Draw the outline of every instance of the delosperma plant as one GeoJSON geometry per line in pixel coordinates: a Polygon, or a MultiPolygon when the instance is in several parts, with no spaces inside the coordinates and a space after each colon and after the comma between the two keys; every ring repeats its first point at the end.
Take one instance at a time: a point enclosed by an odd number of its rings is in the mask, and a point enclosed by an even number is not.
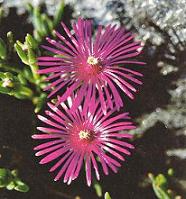
{"type": "Polygon", "coordinates": [[[181,199],[185,191],[182,185],[186,176],[182,175],[184,157],[185,103],[185,45],[186,38],[184,34],[185,21],[183,19],[185,9],[183,1],[154,1],[150,3],[141,1],[121,0],[116,1],[104,0],[93,1],[87,0],[76,0],[36,1],[43,2],[36,5],[35,1],[24,5],[25,0],[17,4],[18,0],[0,1],[0,91],[1,95],[0,148],[0,198],[52,198],[90,199],[101,198],[107,199],[138,198],[181,199]],[[47,174],[45,168],[49,168],[50,174],[47,174]],[[20,195],[17,191],[29,193],[20,195]],[[138,97],[139,88],[143,90],[138,97]],[[143,62],[148,62],[146,69],[143,62]],[[145,86],[141,87],[143,81],[145,86]]]}
{"type": "Polygon", "coordinates": [[[40,115],[37,117],[45,124],[38,128],[38,130],[45,133],[36,134],[32,136],[34,139],[47,140],[43,143],[33,149],[38,151],[35,156],[45,156],[40,162],[41,165],[56,160],[50,171],[56,171],[59,167],[59,171],[55,178],[55,181],[59,180],[63,174],[64,176],[64,182],[69,184],[78,177],[84,160],[85,162],[87,186],[90,186],[92,180],[91,167],[94,168],[97,180],[100,180],[100,170],[98,165],[101,165],[104,174],[108,176],[110,168],[115,174],[121,165],[118,161],[125,161],[123,155],[130,155],[130,149],[135,148],[130,144],[124,141],[133,136],[126,132],[124,133],[117,132],[123,130],[127,131],[135,128],[131,121],[129,121],[130,118],[127,113],[114,114],[117,108],[111,109],[107,107],[107,114],[104,115],[100,106],[100,102],[92,98],[87,101],[86,100],[82,106],[80,105],[74,112],[72,109],[74,97],[68,99],[67,103],[61,103],[58,109],[54,104],[48,103],[50,110],[46,111],[47,118],[40,115]],[[96,160],[98,156],[99,161],[96,160]]]}
{"type": "Polygon", "coordinates": [[[59,32],[55,31],[56,36],[58,40],[51,39],[47,37],[47,40],[51,46],[42,45],[43,48],[54,54],[54,56],[43,56],[38,58],[38,64],[40,67],[39,74],[49,74],[49,78],[45,79],[52,83],[44,89],[47,90],[52,90],[48,96],[49,97],[53,96],[64,88],[66,91],[60,97],[57,103],[57,105],[66,100],[73,92],[77,92],[77,96],[73,103],[72,108],[75,110],[87,96],[99,98],[103,112],[106,113],[106,102],[111,109],[115,106],[118,110],[124,105],[117,87],[119,87],[126,95],[132,99],[134,98],[133,93],[137,91],[135,86],[142,84],[141,80],[142,74],[132,69],[133,65],[142,65],[145,63],[131,59],[137,56],[140,52],[141,47],[140,42],[134,41],[134,35],[127,31],[122,27],[118,27],[109,25],[103,28],[100,24],[94,38],[92,35],[92,20],[86,20],[79,18],[77,22],[72,25],[73,26],[74,36],[62,21],[61,23],[67,37],[62,36],[59,32]]]}
{"type": "Polygon", "coordinates": [[[36,156],[45,156],[39,163],[44,164],[58,159],[50,171],[60,170],[54,180],[59,180],[64,174],[64,182],[69,184],[77,178],[81,169],[83,162],[85,163],[87,185],[90,186],[92,179],[91,168],[93,167],[95,171],[97,179],[100,179],[99,165],[101,164],[104,174],[108,176],[109,168],[115,173],[121,165],[118,160],[124,161],[122,154],[130,155],[129,149],[133,149],[133,146],[122,139],[133,137],[127,133],[120,133],[120,131],[134,129],[134,125],[129,121],[125,121],[129,118],[128,113],[117,113],[123,105],[117,86],[128,96],[133,99],[132,91],[137,92],[132,84],[142,84],[138,77],[143,77],[141,73],[126,67],[127,63],[131,66],[135,64],[143,65],[144,63],[131,59],[140,53],[140,42],[135,42],[132,34],[123,28],[109,25],[104,28],[100,25],[94,39],[92,36],[92,21],[79,18],[77,22],[73,24],[74,36],[62,21],[61,24],[67,35],[68,39],[62,36],[59,32],[55,31],[58,41],[47,38],[52,47],[42,45],[43,48],[53,53],[53,56],[44,56],[38,57],[39,74],[49,74],[46,80],[51,82],[44,90],[51,90],[49,97],[56,96],[57,93],[65,90],[63,94],[57,97],[57,101],[55,104],[47,103],[51,110],[46,112],[47,118],[39,115],[38,118],[47,125],[38,128],[38,130],[45,133],[33,135],[33,139],[43,139],[48,141],[34,148],[37,150],[36,156]],[[99,161],[95,157],[97,156],[99,161]]]}

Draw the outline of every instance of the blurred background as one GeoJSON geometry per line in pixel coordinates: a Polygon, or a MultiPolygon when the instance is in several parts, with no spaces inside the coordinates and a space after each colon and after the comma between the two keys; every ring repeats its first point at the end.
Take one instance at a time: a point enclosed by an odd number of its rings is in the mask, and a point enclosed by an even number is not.
{"type": "Polygon", "coordinates": [[[108,191],[112,199],[186,199],[186,0],[68,0],[64,1],[58,0],[0,0],[0,131],[0,199],[60,199],[88,199],[104,198],[104,193],[108,191]],[[39,48],[40,44],[45,42],[44,38],[48,35],[52,35],[54,29],[62,30],[59,23],[62,19],[70,29],[72,23],[80,16],[86,18],[93,19],[95,28],[99,25],[115,24],[123,26],[134,33],[137,39],[143,43],[143,51],[138,60],[148,63],[144,66],[135,66],[144,74],[143,85],[139,89],[139,93],[133,102],[126,98],[126,110],[130,112],[133,119],[138,128],[132,131],[136,148],[132,155],[121,168],[118,173],[107,176],[103,176],[100,183],[95,182],[91,189],[86,186],[83,170],[80,178],[69,186],[60,182],[53,182],[53,176],[48,173],[48,167],[38,165],[38,160],[34,155],[32,150],[35,144],[30,137],[35,133],[37,122],[35,113],[42,111],[46,101],[46,94],[41,91],[44,86],[42,77],[38,77],[35,73],[37,66],[34,61],[37,56],[44,52],[39,48]]]}

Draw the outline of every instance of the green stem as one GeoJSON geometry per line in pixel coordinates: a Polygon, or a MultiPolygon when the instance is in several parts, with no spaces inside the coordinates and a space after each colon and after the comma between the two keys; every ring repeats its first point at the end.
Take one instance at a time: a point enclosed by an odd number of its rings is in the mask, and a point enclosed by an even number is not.
{"type": "Polygon", "coordinates": [[[30,66],[33,76],[36,81],[36,83],[37,85],[40,81],[40,76],[37,72],[38,68],[36,64],[30,64],[30,66]]]}

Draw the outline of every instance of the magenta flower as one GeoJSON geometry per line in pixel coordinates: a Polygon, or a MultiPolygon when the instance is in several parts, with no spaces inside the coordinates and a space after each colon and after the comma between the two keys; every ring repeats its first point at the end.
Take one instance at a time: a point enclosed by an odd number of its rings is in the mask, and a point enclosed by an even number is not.
{"type": "Polygon", "coordinates": [[[139,42],[134,42],[134,36],[123,28],[109,25],[104,30],[100,25],[94,39],[92,36],[92,21],[79,18],[77,23],[73,24],[74,36],[62,22],[62,25],[68,38],[63,37],[60,33],[56,31],[56,36],[60,39],[57,41],[47,38],[47,40],[51,45],[51,47],[47,46],[41,46],[45,49],[55,54],[55,56],[38,57],[38,64],[41,68],[38,72],[41,74],[50,74],[50,76],[46,79],[52,83],[44,89],[48,90],[52,90],[48,97],[50,97],[60,91],[61,94],[61,88],[67,88],[61,96],[57,104],[58,105],[63,102],[75,91],[77,92],[77,97],[74,102],[72,109],[76,109],[87,95],[87,93],[94,97],[98,95],[100,100],[103,112],[106,113],[106,101],[108,101],[108,106],[112,109],[115,105],[119,111],[119,108],[124,106],[119,93],[116,88],[118,87],[128,96],[133,100],[133,92],[136,92],[134,84],[143,84],[137,78],[142,76],[142,74],[129,68],[129,64],[143,64],[145,63],[129,59],[135,57],[140,53],[139,47],[141,47],[139,42]]]}
{"type": "Polygon", "coordinates": [[[99,169],[102,167],[104,174],[108,175],[110,168],[115,174],[121,165],[119,161],[125,161],[123,155],[131,155],[129,150],[135,148],[124,140],[132,137],[132,135],[119,131],[123,130],[134,129],[134,125],[129,121],[126,120],[130,119],[127,112],[116,115],[115,112],[116,108],[112,109],[108,108],[105,116],[100,108],[100,103],[92,98],[91,100],[86,100],[83,105],[78,107],[75,112],[70,109],[72,103],[71,98],[68,98],[68,103],[61,103],[61,108],[57,107],[53,104],[47,103],[51,110],[45,112],[48,118],[38,115],[38,118],[48,126],[38,127],[38,130],[44,133],[36,134],[32,136],[35,139],[40,139],[45,141],[33,149],[38,151],[35,156],[45,156],[41,159],[40,164],[45,164],[53,161],[53,165],[49,171],[52,172],[58,170],[55,180],[59,180],[64,175],[64,182],[69,184],[78,177],[84,161],[85,163],[87,186],[91,185],[92,168],[94,169],[97,179],[100,179],[99,169]],[[98,156],[99,161],[96,160],[98,156]]]}

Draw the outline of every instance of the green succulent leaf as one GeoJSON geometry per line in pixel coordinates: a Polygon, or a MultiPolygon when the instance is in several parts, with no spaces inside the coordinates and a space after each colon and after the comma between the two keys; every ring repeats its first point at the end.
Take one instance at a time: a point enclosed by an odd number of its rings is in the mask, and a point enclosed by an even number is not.
{"type": "Polygon", "coordinates": [[[42,27],[43,25],[42,33],[44,37],[46,35],[51,33],[49,32],[52,32],[53,28],[53,24],[51,20],[46,14],[42,14],[41,16],[42,20],[42,27]]]}
{"type": "Polygon", "coordinates": [[[5,178],[8,174],[8,173],[7,169],[3,168],[0,168],[0,179],[5,178]]]}
{"type": "Polygon", "coordinates": [[[167,173],[169,176],[173,176],[174,174],[174,170],[171,168],[169,168],[167,172],[167,173]]]}
{"type": "Polygon", "coordinates": [[[35,113],[38,113],[42,108],[45,103],[47,96],[45,93],[42,93],[40,97],[37,97],[33,99],[33,104],[37,105],[36,106],[34,110],[35,113]]]}
{"type": "Polygon", "coordinates": [[[13,190],[14,189],[16,185],[15,185],[14,181],[12,181],[5,187],[9,190],[13,190]]]}
{"type": "Polygon", "coordinates": [[[29,61],[25,52],[23,49],[23,46],[21,47],[19,42],[17,42],[14,46],[16,51],[18,55],[24,64],[25,63],[27,66],[29,63],[29,61]]]}
{"type": "Polygon", "coordinates": [[[167,189],[168,187],[168,182],[166,178],[163,174],[160,174],[156,176],[155,179],[155,184],[160,187],[164,189],[167,189]]]}
{"type": "Polygon", "coordinates": [[[27,185],[19,179],[18,178],[15,182],[16,185],[14,189],[20,192],[28,192],[29,190],[29,189],[28,185],[27,185]]]}
{"type": "Polygon", "coordinates": [[[0,93],[7,94],[9,94],[10,90],[11,89],[3,87],[1,81],[0,84],[0,93]]]}
{"type": "Polygon", "coordinates": [[[167,192],[160,187],[155,185],[154,183],[153,185],[153,189],[156,195],[159,199],[172,199],[167,192]]]}
{"type": "Polygon", "coordinates": [[[59,5],[55,15],[54,18],[54,26],[56,26],[60,21],[62,17],[64,12],[65,4],[64,0],[62,0],[59,5]]]}
{"type": "Polygon", "coordinates": [[[4,60],[5,58],[6,60],[7,54],[7,48],[5,43],[0,37],[0,58],[4,60]]]}
{"type": "Polygon", "coordinates": [[[112,199],[109,193],[107,191],[104,196],[104,199],[112,199]]]}
{"type": "Polygon", "coordinates": [[[13,188],[17,191],[22,192],[28,192],[29,191],[29,187],[25,184],[23,185],[18,185],[14,187],[16,188],[13,188]]]}
{"type": "Polygon", "coordinates": [[[26,40],[26,44],[27,42],[29,46],[33,49],[37,49],[38,45],[37,41],[35,40],[33,36],[27,33],[25,40],[26,40]]]}
{"type": "Polygon", "coordinates": [[[19,176],[18,175],[18,170],[15,169],[11,171],[11,175],[15,177],[19,176]]]}
{"type": "Polygon", "coordinates": [[[18,79],[22,85],[26,85],[27,83],[27,81],[23,73],[19,73],[18,75],[18,79]]]}
{"type": "Polygon", "coordinates": [[[35,64],[36,62],[36,56],[34,52],[30,46],[28,46],[28,58],[29,64],[35,64]]]}
{"type": "Polygon", "coordinates": [[[99,183],[95,183],[94,186],[94,188],[98,197],[102,197],[102,189],[100,184],[99,183]]]}

